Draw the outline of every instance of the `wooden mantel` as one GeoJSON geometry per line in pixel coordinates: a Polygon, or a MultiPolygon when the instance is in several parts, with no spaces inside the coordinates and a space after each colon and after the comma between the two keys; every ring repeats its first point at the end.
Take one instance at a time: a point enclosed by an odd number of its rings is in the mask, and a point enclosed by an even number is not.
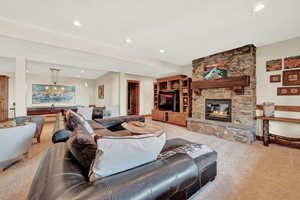
{"type": "Polygon", "coordinates": [[[236,77],[231,77],[218,79],[214,80],[210,80],[194,81],[192,83],[192,89],[197,90],[205,89],[222,88],[229,88],[233,89],[236,93],[241,94],[245,93],[244,92],[244,87],[246,87],[250,85],[250,76],[238,76],[236,77]]]}

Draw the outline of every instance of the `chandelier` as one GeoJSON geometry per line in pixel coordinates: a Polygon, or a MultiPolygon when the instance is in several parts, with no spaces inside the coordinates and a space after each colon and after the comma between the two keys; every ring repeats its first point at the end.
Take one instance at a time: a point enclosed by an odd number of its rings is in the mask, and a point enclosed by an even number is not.
{"type": "Polygon", "coordinates": [[[49,68],[51,72],[51,78],[54,85],[56,85],[58,82],[59,76],[59,72],[62,71],[58,68],[49,68]]]}

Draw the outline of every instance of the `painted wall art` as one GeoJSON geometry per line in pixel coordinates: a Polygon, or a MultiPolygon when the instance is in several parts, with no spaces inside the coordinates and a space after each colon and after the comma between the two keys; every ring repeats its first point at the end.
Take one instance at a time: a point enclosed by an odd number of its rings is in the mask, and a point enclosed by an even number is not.
{"type": "Polygon", "coordinates": [[[228,75],[228,67],[227,62],[223,62],[221,63],[210,65],[206,65],[204,68],[204,80],[211,80],[215,79],[226,78],[228,75]]]}
{"type": "Polygon", "coordinates": [[[55,103],[68,103],[75,102],[75,86],[52,85],[38,84],[33,84],[32,87],[32,103],[35,104],[55,103]]]}
{"type": "Polygon", "coordinates": [[[100,85],[98,88],[98,98],[100,99],[104,99],[104,85],[100,85]]]}
{"type": "Polygon", "coordinates": [[[289,96],[300,95],[300,87],[286,87],[284,88],[277,88],[277,95],[280,96],[289,96]]]}
{"type": "Polygon", "coordinates": [[[270,78],[270,83],[276,83],[281,82],[281,75],[279,74],[275,75],[271,75],[270,78]]]}
{"type": "Polygon", "coordinates": [[[282,69],[282,59],[277,59],[275,60],[271,60],[266,62],[266,71],[277,71],[282,69]]]}
{"type": "Polygon", "coordinates": [[[283,74],[283,86],[295,86],[300,85],[300,70],[290,70],[288,71],[284,71],[283,74]]]}
{"type": "Polygon", "coordinates": [[[289,69],[300,68],[300,54],[299,56],[289,57],[284,59],[284,67],[285,69],[289,69]]]}

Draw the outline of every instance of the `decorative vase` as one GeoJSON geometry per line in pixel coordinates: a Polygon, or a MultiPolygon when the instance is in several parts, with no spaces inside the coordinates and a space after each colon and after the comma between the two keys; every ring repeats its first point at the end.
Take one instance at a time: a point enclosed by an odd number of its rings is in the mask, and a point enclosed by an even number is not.
{"type": "Polygon", "coordinates": [[[275,104],[271,102],[264,102],[263,105],[263,115],[266,117],[274,117],[275,115],[275,104]]]}

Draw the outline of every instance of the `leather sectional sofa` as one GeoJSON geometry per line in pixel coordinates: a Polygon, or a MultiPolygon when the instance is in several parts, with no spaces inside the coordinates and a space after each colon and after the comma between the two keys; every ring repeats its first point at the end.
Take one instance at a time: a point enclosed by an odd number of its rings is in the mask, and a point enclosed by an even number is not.
{"type": "MultiPolygon", "coordinates": [[[[93,183],[88,182],[79,164],[72,155],[64,142],[57,143],[49,148],[41,160],[40,165],[37,171],[27,198],[29,200],[36,200],[41,199],[45,200],[62,199],[109,200],[107,199],[122,200],[152,200],[156,199],[169,200],[183,200],[187,199],[197,192],[202,187],[215,179],[217,172],[217,154],[214,150],[192,157],[188,153],[182,152],[182,148],[193,143],[180,139],[167,140],[158,160],[152,162],[121,173],[100,179],[93,183]]],[[[116,134],[120,129],[120,124],[125,121],[135,120],[144,121],[143,117],[136,116],[132,117],[123,117],[108,119],[97,120],[97,122],[103,126],[103,130],[116,134]]]]}

